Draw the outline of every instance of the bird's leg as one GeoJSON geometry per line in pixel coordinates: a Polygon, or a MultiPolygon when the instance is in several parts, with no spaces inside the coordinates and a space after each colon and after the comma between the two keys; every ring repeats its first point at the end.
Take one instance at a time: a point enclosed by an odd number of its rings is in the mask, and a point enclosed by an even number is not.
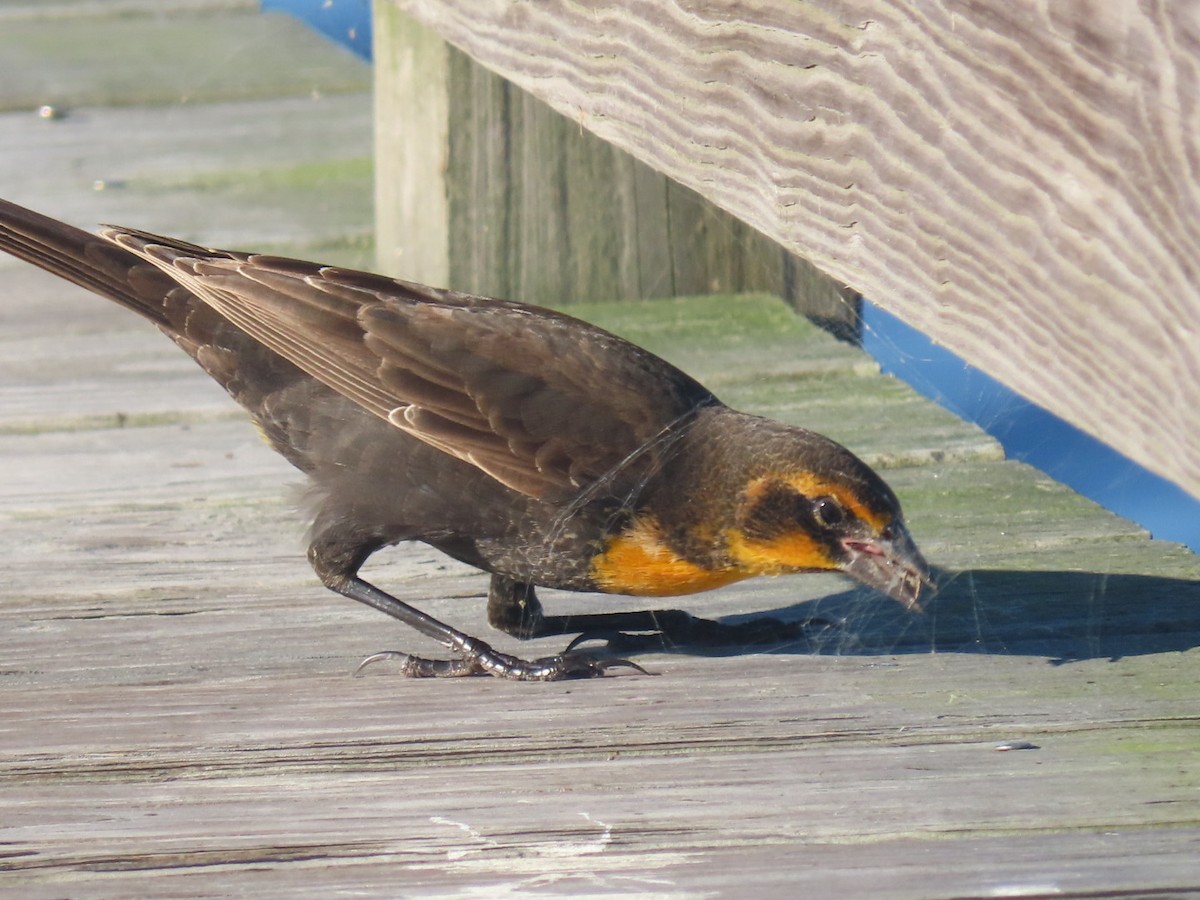
{"type": "Polygon", "coordinates": [[[494,573],[491,580],[488,599],[488,620],[494,628],[521,639],[570,634],[580,635],[570,646],[592,638],[610,638],[631,649],[640,644],[666,646],[729,646],[779,643],[806,637],[808,628],[833,625],[827,620],[815,619],[787,622],[771,617],[763,617],[736,624],[729,624],[697,617],[683,610],[671,609],[565,615],[546,615],[532,585],[494,573]],[[649,632],[648,640],[635,637],[627,632],[649,632]]]}
{"type": "Polygon", "coordinates": [[[314,541],[309,550],[309,560],[325,585],[336,592],[387,614],[446,646],[457,654],[457,658],[445,660],[426,659],[398,651],[386,651],[369,656],[358,668],[382,659],[400,660],[402,673],[412,677],[457,677],[471,675],[489,675],[516,680],[545,681],[598,676],[613,667],[629,667],[644,672],[636,663],[622,659],[599,659],[582,651],[569,650],[555,656],[526,660],[496,651],[487,643],[464,633],[377,588],[357,575],[357,570],[378,544],[357,544],[352,546],[342,542],[314,541]]]}
{"type": "Polygon", "coordinates": [[[542,606],[537,596],[533,585],[517,581],[506,576],[492,574],[490,581],[487,605],[488,622],[493,628],[521,639],[529,639],[547,634],[569,633],[564,631],[544,631],[545,619],[542,606]]]}

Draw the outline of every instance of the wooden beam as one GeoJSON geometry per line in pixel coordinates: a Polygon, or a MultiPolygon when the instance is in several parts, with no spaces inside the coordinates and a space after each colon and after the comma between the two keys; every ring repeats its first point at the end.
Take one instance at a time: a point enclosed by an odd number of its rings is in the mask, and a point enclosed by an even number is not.
{"type": "Polygon", "coordinates": [[[1200,34],[1191,4],[1067,3],[1032,5],[985,0],[960,4],[761,0],[716,5],[702,0],[597,2],[480,0],[390,0],[475,58],[596,134],[708,198],[1017,390],[1200,497],[1200,402],[1200,147],[1200,34]]]}
{"type": "Polygon", "coordinates": [[[561,116],[535,97],[485,68],[385,0],[378,0],[375,21],[375,70],[377,263],[380,270],[396,276],[481,294],[559,305],[596,300],[639,299],[717,292],[768,291],[784,298],[797,310],[849,340],[858,337],[859,296],[706,199],[561,116]]]}
{"type": "Polygon", "coordinates": [[[377,265],[381,271],[433,285],[449,285],[449,201],[444,191],[429,191],[428,184],[441,184],[447,165],[447,138],[449,126],[448,81],[448,49],[444,40],[386,3],[375,4],[375,35],[387,35],[387,40],[374,41],[375,82],[389,87],[375,92],[375,198],[377,265]],[[387,164],[393,159],[403,164],[387,164]]]}

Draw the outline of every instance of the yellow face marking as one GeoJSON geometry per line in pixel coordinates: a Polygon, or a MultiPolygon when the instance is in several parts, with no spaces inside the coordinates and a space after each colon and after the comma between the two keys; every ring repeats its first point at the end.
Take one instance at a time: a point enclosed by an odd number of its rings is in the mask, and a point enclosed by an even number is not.
{"type": "MultiPolygon", "coordinates": [[[[839,569],[838,563],[829,557],[827,548],[798,525],[792,530],[766,538],[751,538],[738,528],[729,528],[723,533],[725,562],[718,567],[708,568],[682,558],[669,547],[653,517],[643,517],[623,533],[609,539],[604,548],[592,561],[591,574],[596,583],[606,591],[644,596],[664,596],[701,592],[754,576],[839,569]]],[[[751,482],[745,489],[745,502],[752,504],[780,481],[806,497],[830,496],[875,531],[881,531],[889,522],[869,509],[847,488],[808,473],[795,473],[787,475],[762,477],[751,482]]]]}
{"type": "MultiPolygon", "coordinates": [[[[797,523],[794,528],[766,537],[749,536],[736,527],[725,532],[727,550],[738,568],[752,575],[769,575],[793,572],[838,569],[840,564],[829,556],[825,546],[797,523]]],[[[867,508],[853,492],[843,485],[832,482],[811,473],[797,472],[783,475],[764,476],[749,483],[744,492],[744,508],[752,508],[762,497],[782,484],[808,498],[831,497],[848,512],[877,532],[888,524],[877,513],[867,508]]]]}
{"type": "Polygon", "coordinates": [[[635,522],[633,527],[609,540],[603,552],[593,559],[590,570],[593,578],[605,591],[640,596],[666,596],[700,592],[719,587],[756,574],[733,566],[709,570],[680,557],[665,544],[656,521],[647,517],[635,522]]]}
{"type": "Polygon", "coordinates": [[[844,486],[830,482],[810,473],[792,473],[787,475],[762,477],[750,482],[746,489],[746,496],[752,499],[766,492],[772,484],[783,483],[789,485],[801,495],[811,498],[822,496],[829,496],[836,500],[842,507],[867,524],[876,532],[882,531],[888,522],[862,504],[856,495],[844,486]]]}
{"type": "Polygon", "coordinates": [[[835,569],[837,565],[827,555],[825,550],[807,534],[798,528],[794,531],[763,540],[749,538],[739,530],[731,529],[726,533],[727,545],[730,554],[747,576],[756,575],[774,575],[807,571],[835,569]]]}

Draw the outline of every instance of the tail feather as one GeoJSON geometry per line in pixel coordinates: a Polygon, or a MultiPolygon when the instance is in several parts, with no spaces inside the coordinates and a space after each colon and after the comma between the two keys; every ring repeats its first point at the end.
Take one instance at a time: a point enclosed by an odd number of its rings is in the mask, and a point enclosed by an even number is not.
{"type": "MultiPolygon", "coordinates": [[[[325,455],[337,449],[336,444],[321,436],[341,436],[357,427],[394,431],[256,340],[154,265],[112,241],[0,199],[0,249],[111,300],[153,322],[252,415],[270,444],[300,469],[310,472],[325,455]]],[[[113,233],[138,236],[146,241],[202,256],[215,253],[177,240],[121,228],[113,233]]],[[[220,253],[238,260],[245,254],[220,253]]]]}
{"type": "Polygon", "coordinates": [[[177,332],[170,320],[165,302],[175,285],[169,277],[127,250],[103,238],[4,200],[0,200],[0,249],[84,288],[106,297],[150,320],[174,336],[177,332]]]}

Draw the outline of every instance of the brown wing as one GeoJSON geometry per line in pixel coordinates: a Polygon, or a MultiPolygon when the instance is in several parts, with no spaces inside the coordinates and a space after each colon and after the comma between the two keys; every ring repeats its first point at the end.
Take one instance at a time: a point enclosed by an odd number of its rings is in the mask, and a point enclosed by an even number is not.
{"type": "Polygon", "coordinates": [[[639,477],[656,453],[698,407],[719,402],[697,382],[653,354],[580,320],[542,308],[444,291],[364,273],[277,258],[210,251],[200,254],[194,246],[135,231],[110,228],[104,236],[162,269],[262,344],[374,414],[432,446],[472,464],[513,489],[537,498],[566,498],[604,480],[616,490],[639,477]]]}

